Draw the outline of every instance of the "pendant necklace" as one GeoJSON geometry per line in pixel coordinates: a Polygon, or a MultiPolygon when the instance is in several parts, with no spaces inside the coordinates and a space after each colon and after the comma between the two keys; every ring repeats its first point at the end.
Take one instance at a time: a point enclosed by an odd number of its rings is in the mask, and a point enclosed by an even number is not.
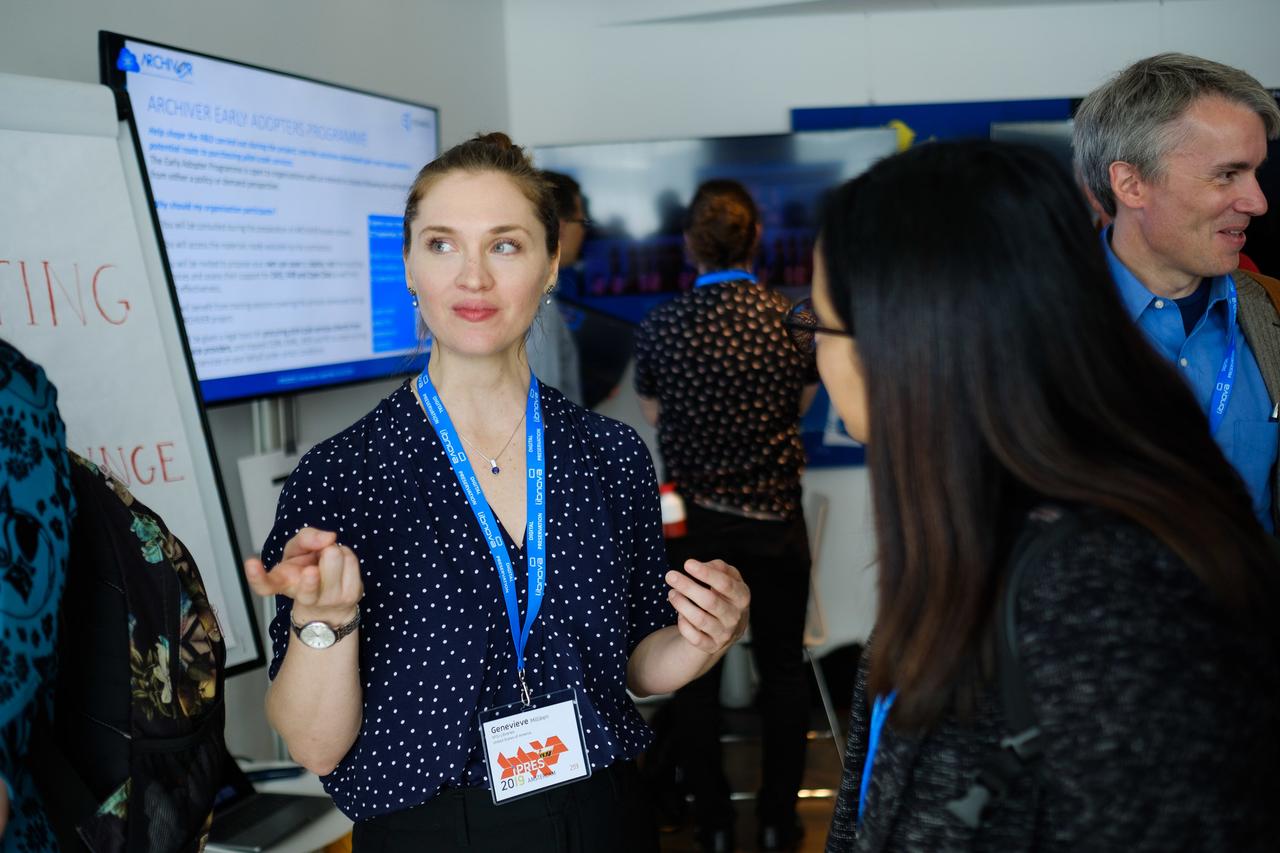
{"type": "Polygon", "coordinates": [[[502,447],[498,453],[491,457],[482,450],[476,445],[459,432],[458,433],[465,443],[478,452],[484,458],[488,460],[490,467],[491,474],[497,476],[500,472],[500,468],[497,461],[509,446],[519,428],[525,419],[525,414],[522,413],[506,442],[502,447]]]}

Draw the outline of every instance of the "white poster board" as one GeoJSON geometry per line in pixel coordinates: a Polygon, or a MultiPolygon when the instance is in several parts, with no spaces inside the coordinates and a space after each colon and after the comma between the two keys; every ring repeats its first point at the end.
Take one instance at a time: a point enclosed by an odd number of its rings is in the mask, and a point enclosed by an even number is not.
{"type": "Polygon", "coordinates": [[[209,437],[181,336],[128,126],[118,120],[112,91],[102,86],[0,74],[0,323],[0,335],[43,367],[56,387],[70,448],[110,471],[155,512],[184,543],[198,565],[226,641],[228,667],[232,672],[262,663],[262,647],[254,623],[209,437]]]}

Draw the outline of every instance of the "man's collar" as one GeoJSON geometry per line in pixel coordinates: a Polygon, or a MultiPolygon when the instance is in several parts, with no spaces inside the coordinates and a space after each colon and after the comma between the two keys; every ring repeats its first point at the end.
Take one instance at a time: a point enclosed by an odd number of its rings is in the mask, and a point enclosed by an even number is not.
{"type": "Polygon", "coordinates": [[[1100,234],[1100,238],[1107,262],[1123,303],[1132,320],[1136,321],[1155,297],[1119,259],[1111,247],[1112,226],[1108,226],[1100,234]]]}
{"type": "MultiPolygon", "coordinates": [[[[1131,318],[1136,321],[1142,313],[1158,296],[1150,291],[1128,268],[1117,256],[1110,245],[1113,226],[1109,226],[1101,232],[1100,236],[1106,259],[1122,300],[1131,318]]],[[[1219,300],[1227,298],[1230,275],[1223,275],[1210,278],[1210,305],[1219,300]]]]}

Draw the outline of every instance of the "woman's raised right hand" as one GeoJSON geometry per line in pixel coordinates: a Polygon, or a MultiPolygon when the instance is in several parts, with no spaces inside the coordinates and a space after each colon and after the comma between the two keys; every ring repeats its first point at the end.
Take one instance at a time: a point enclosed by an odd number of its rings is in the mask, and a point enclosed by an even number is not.
{"type": "Polygon", "coordinates": [[[258,595],[269,596],[284,595],[294,600],[294,621],[300,624],[312,621],[322,621],[334,626],[345,624],[355,618],[356,606],[364,593],[358,559],[350,547],[337,544],[337,533],[304,526],[286,543],[281,561],[268,571],[258,557],[249,557],[244,563],[246,578],[251,589],[258,595]]]}

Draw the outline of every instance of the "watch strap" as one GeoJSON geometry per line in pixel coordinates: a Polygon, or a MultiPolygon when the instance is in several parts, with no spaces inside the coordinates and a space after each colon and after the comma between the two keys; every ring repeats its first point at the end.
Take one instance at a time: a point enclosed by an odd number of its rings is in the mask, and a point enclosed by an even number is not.
{"type": "MultiPolygon", "coordinates": [[[[337,627],[325,623],[334,633],[334,644],[356,630],[360,624],[362,616],[359,605],[356,605],[356,613],[352,620],[341,626],[337,627]]],[[[299,625],[293,620],[292,611],[290,617],[290,624],[294,634],[300,638],[302,629],[307,625],[299,625]]]]}

